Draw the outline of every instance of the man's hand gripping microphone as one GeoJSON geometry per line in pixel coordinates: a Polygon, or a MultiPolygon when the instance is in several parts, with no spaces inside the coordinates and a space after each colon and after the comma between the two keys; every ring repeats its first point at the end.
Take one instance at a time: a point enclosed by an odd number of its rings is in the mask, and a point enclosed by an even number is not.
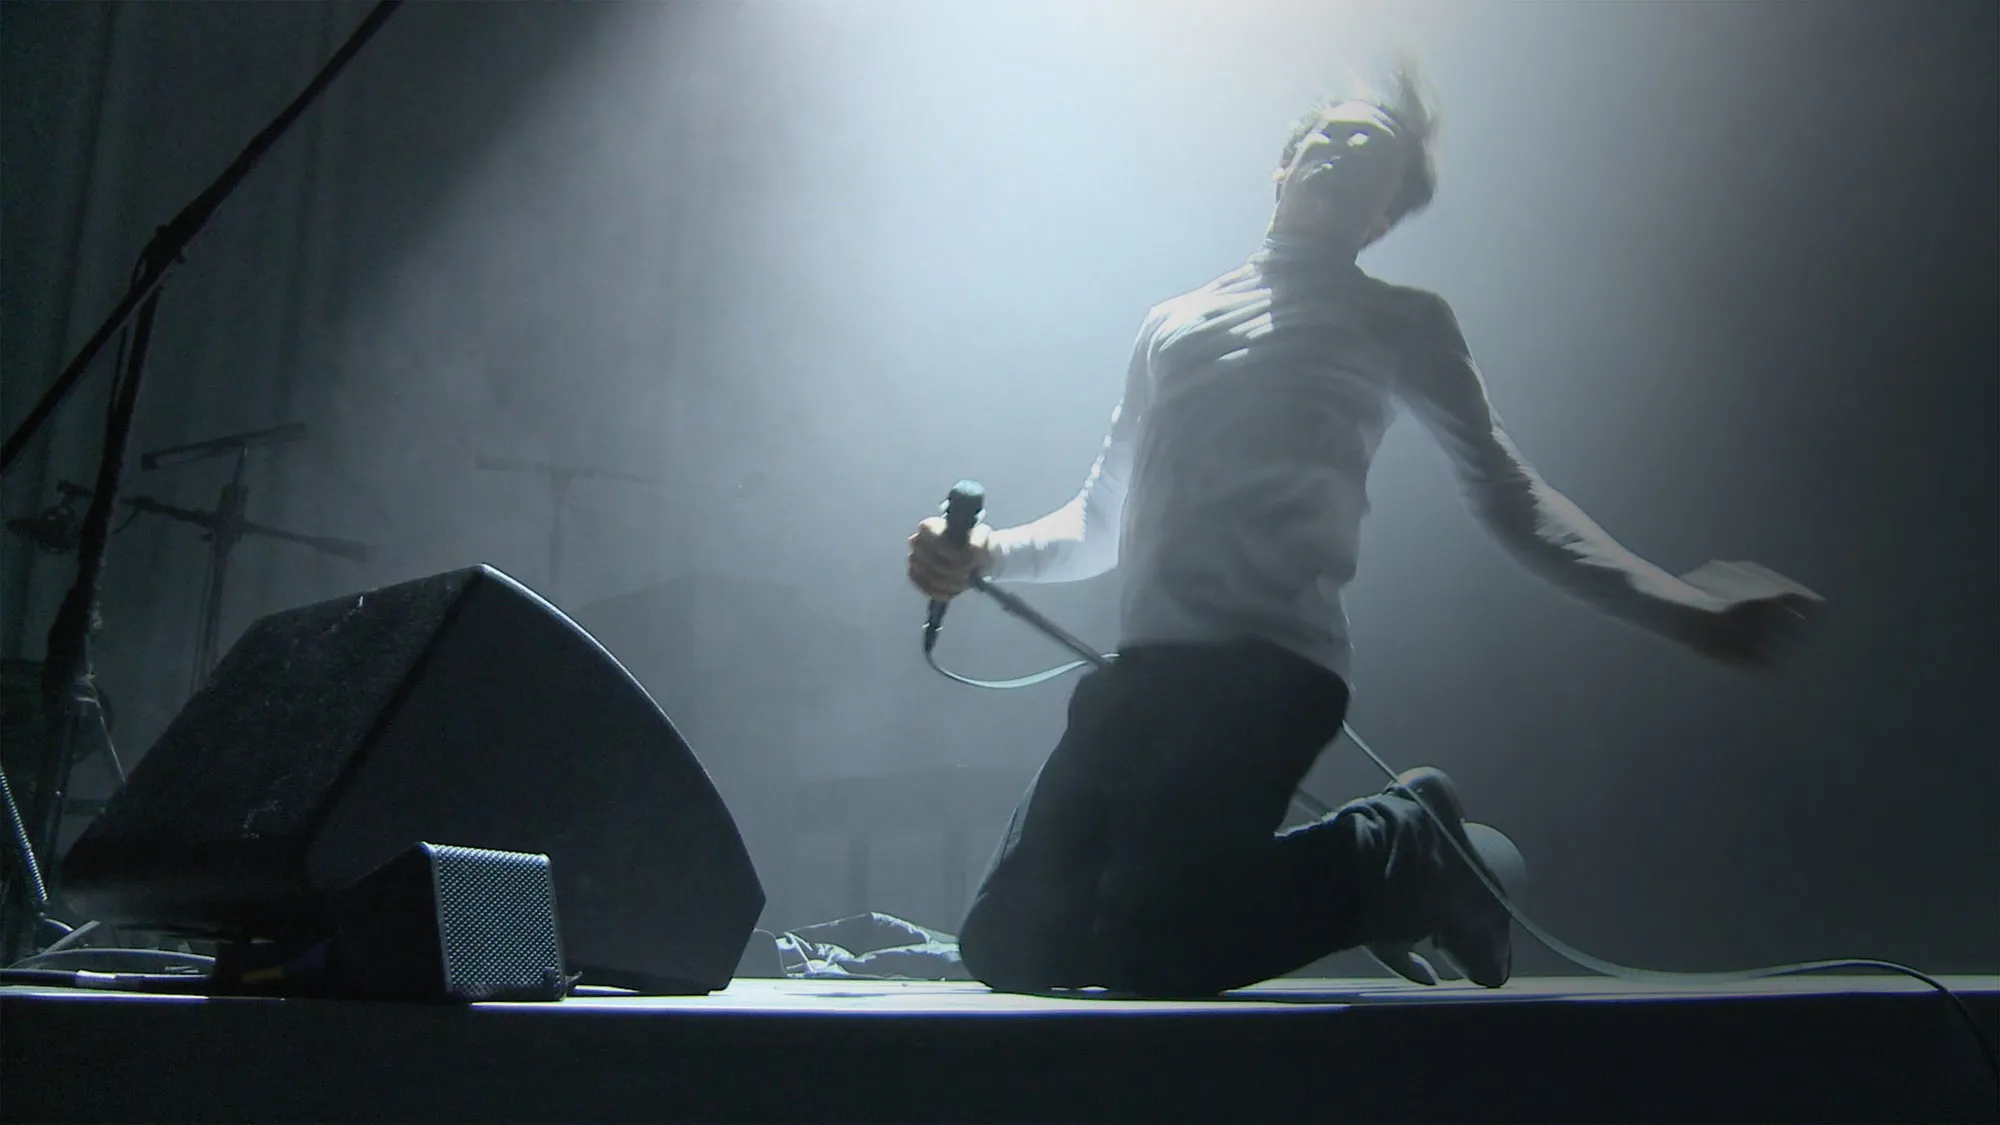
{"type": "MultiPolygon", "coordinates": [[[[969,536],[984,514],[985,495],[983,487],[975,481],[961,480],[952,488],[941,509],[945,522],[944,539],[962,548],[969,543],[969,536]]],[[[949,602],[944,600],[932,600],[929,605],[923,640],[924,652],[933,651],[949,602]]]]}

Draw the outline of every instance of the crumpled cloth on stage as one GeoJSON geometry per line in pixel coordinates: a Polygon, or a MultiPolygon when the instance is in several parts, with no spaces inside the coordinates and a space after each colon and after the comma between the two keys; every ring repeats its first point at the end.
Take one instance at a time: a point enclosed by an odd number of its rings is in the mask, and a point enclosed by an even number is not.
{"type": "Polygon", "coordinates": [[[752,942],[767,938],[774,943],[779,969],[789,979],[890,979],[963,981],[971,979],[960,959],[956,935],[930,929],[877,911],[775,933],[758,930],[752,942]]]}

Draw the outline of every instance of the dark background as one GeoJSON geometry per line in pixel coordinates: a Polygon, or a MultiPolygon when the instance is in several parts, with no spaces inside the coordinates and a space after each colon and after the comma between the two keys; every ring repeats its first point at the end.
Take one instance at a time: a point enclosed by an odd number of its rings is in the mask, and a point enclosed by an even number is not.
{"type": "MultiPolygon", "coordinates": [[[[638,594],[693,604],[674,633],[614,644],[682,724],[734,806],[773,893],[766,924],[788,926],[871,907],[950,927],[961,904],[938,886],[935,809],[878,810],[866,901],[850,901],[841,831],[791,833],[788,810],[823,782],[981,769],[954,801],[986,850],[1006,802],[1057,734],[1066,687],[995,697],[936,681],[915,657],[916,600],[900,579],[902,537],[959,475],[984,479],[999,523],[1031,517],[1067,498],[1091,459],[1145,307],[1233,266],[1262,234],[1270,165],[1291,115],[1392,38],[1419,48],[1446,110],[1439,202],[1364,264],[1453,300],[1514,435],[1542,472],[1633,548],[1678,571],[1713,557],[1762,561],[1828,597],[1826,628],[1782,677],[1739,678],[1574,607],[1512,567],[1468,519],[1418,426],[1398,425],[1378,462],[1354,618],[1358,726],[1394,764],[1440,763],[1457,777],[1475,817],[1505,826],[1535,865],[1534,914],[1560,936],[1603,957],[1663,969],[1718,969],[1843,954],[1893,958],[1944,973],[2000,967],[2000,723],[1996,723],[1996,313],[2000,313],[1997,10],[1985,2],[1401,6],[1025,4],[794,4],[438,4],[407,7],[230,202],[169,284],[133,450],[304,420],[313,439],[251,466],[252,519],[383,546],[367,566],[263,541],[236,552],[224,643],[265,612],[485,560],[507,569],[586,621],[604,600],[638,594]],[[472,469],[481,454],[587,462],[657,477],[662,485],[578,484],[561,588],[545,584],[550,497],[540,481],[472,469]]],[[[138,249],[291,98],[367,10],[355,4],[44,4],[0,4],[0,418],[10,430],[116,298],[138,249]]],[[[141,754],[185,698],[205,555],[192,528],[141,517],[113,540],[96,661],[128,760],[141,754]]],[[[95,465],[108,371],[100,369],[3,483],[6,515],[30,514],[95,465]]],[[[9,537],[0,547],[0,656],[37,659],[71,566],[9,537]]],[[[941,652],[966,672],[1015,674],[1058,655],[986,606],[962,606],[941,652]]],[[[1026,592],[1082,635],[1111,640],[1116,577],[1026,592]]],[[[226,461],[133,476],[127,488],[191,507],[212,504],[226,461]]],[[[1331,799],[1380,785],[1357,754],[1336,747],[1312,782],[1331,799]]],[[[1520,951],[1522,972],[1564,971],[1545,951],[1520,951]]]]}

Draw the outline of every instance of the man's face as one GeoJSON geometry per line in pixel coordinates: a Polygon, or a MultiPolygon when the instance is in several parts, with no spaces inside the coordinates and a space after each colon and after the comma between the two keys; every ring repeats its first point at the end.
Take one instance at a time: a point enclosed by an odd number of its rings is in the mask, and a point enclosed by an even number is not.
{"type": "Polygon", "coordinates": [[[1359,249],[1386,231],[1388,211],[1406,171],[1408,155],[1392,119],[1379,108],[1363,102],[1346,102],[1328,109],[1317,128],[1302,141],[1289,163],[1274,174],[1279,186],[1276,225],[1287,232],[1338,242],[1359,249]]]}

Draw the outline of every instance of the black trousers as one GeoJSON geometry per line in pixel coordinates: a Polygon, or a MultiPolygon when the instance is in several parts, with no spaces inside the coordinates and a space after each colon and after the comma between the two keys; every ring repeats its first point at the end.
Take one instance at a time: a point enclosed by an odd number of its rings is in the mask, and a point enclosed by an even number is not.
{"type": "Polygon", "coordinates": [[[1396,790],[1350,802],[1319,821],[1277,834],[1295,788],[1344,720],[1349,692],[1341,678],[1275,645],[1249,640],[1232,644],[1138,647],[1080,681],[1071,699],[1066,732],[1024,796],[961,929],[959,950],[970,973],[996,990],[1024,992],[1095,986],[1148,997],[1208,996],[1284,974],[1334,951],[1384,940],[1419,940],[1441,922],[1445,842],[1414,800],[1396,790]]]}

